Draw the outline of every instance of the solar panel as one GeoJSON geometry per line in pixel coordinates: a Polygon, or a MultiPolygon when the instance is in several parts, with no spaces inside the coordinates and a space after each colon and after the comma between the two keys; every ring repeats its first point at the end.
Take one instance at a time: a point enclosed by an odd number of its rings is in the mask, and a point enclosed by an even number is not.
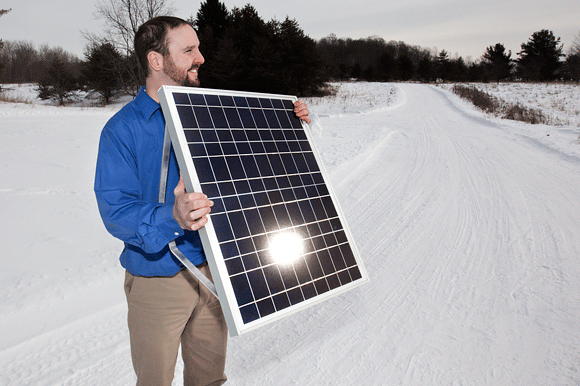
{"type": "Polygon", "coordinates": [[[297,98],[292,96],[167,86],[163,86],[158,93],[173,146],[187,190],[205,193],[214,203],[208,224],[199,232],[231,336],[236,336],[352,288],[367,281],[367,276],[318,156],[304,123],[295,116],[293,103],[297,98]]]}

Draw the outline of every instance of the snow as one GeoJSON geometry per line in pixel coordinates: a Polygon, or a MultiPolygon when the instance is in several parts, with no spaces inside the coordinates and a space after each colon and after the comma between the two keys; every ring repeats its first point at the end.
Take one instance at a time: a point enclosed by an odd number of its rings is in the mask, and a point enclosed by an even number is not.
{"type": "MultiPolygon", "coordinates": [[[[566,88],[564,102],[547,109],[565,124],[560,126],[532,125],[489,117],[441,87],[413,84],[343,83],[336,97],[306,100],[318,118],[313,126],[314,138],[371,279],[369,283],[265,327],[229,340],[227,370],[230,385],[578,385],[580,381],[580,199],[579,86],[566,88]]],[[[56,107],[36,101],[31,93],[27,103],[0,103],[0,214],[5,224],[0,240],[4,247],[0,261],[0,385],[127,385],[133,383],[123,286],[124,273],[117,260],[122,244],[106,232],[99,217],[91,187],[100,130],[122,103],[107,107],[56,107]]],[[[525,89],[543,98],[523,98],[515,88],[501,90],[504,95],[521,101],[547,98],[542,85],[528,85],[525,89]]],[[[182,365],[179,360],[174,385],[182,384],[182,365]]],[[[21,96],[31,88],[20,87],[21,96]]]]}

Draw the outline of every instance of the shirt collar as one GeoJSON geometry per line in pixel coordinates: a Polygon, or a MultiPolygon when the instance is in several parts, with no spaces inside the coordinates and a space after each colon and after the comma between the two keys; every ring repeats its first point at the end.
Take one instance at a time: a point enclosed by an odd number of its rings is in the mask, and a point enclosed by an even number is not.
{"type": "Polygon", "coordinates": [[[155,101],[146,93],[146,87],[141,87],[135,99],[135,103],[136,103],[144,118],[149,122],[150,119],[157,110],[160,110],[160,104],[155,101]]]}

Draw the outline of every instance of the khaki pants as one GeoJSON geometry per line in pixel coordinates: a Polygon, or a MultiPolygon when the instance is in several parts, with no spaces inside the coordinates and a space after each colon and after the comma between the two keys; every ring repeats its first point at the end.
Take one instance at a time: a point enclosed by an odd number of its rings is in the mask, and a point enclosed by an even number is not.
{"type": "MultiPolygon", "coordinates": [[[[227,328],[219,302],[206,287],[198,283],[197,279],[186,269],[172,277],[139,277],[126,272],[125,288],[128,304],[128,319],[133,365],[138,378],[137,385],[170,386],[174,375],[179,346],[181,343],[184,365],[184,386],[221,385],[227,380],[224,372],[227,341],[227,328]]],[[[199,269],[207,276],[211,278],[207,265],[199,269]]]]}

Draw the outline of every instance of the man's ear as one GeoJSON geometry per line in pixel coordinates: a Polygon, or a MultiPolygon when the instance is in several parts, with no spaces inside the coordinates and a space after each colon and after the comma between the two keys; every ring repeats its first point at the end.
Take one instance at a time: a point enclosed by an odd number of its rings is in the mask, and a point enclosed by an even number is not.
{"type": "Polygon", "coordinates": [[[159,53],[154,51],[150,51],[147,55],[147,60],[148,58],[149,65],[153,71],[157,72],[162,70],[163,68],[163,57],[164,56],[159,53]]]}

